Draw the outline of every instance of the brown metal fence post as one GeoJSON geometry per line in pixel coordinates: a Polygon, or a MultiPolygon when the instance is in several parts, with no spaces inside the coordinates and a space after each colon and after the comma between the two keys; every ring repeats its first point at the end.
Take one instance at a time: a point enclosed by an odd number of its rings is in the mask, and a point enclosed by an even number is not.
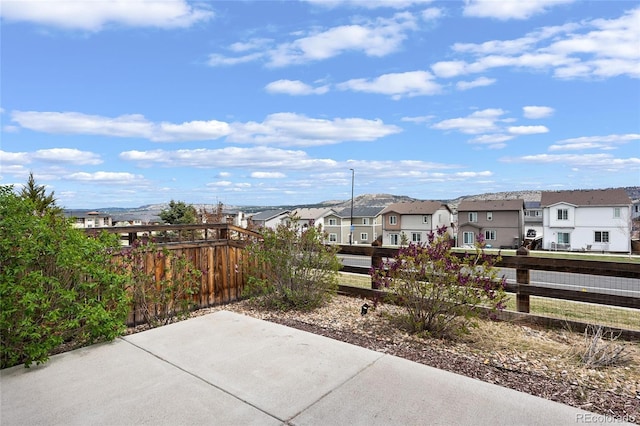
{"type": "MultiPolygon", "coordinates": [[[[522,285],[530,285],[530,269],[516,269],[516,281],[518,285],[518,290],[516,297],[516,304],[517,312],[530,313],[530,296],[527,294],[520,294],[520,290],[519,287],[522,285]]],[[[516,256],[529,256],[529,251],[524,247],[520,247],[516,252],[516,256]]]]}

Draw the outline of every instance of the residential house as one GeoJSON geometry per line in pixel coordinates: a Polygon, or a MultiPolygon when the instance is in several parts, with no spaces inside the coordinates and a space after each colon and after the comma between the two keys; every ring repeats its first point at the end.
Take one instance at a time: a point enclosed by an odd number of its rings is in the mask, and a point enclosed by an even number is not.
{"type": "Polygon", "coordinates": [[[371,244],[381,235],[382,229],[381,219],[379,217],[382,207],[356,207],[351,212],[351,208],[346,208],[338,211],[334,211],[324,218],[324,229],[328,234],[328,242],[342,244],[371,244]]]}
{"type": "Polygon", "coordinates": [[[631,210],[632,202],[624,189],[607,189],[605,190],[585,190],[542,192],[541,203],[543,210],[543,249],[552,250],[577,250],[611,252],[623,252],[628,253],[631,249],[631,210]]]}
{"type": "Polygon", "coordinates": [[[636,200],[638,201],[633,202],[632,209],[632,220],[640,220],[640,200],[636,200]]]}
{"type": "Polygon", "coordinates": [[[257,213],[251,216],[250,221],[251,225],[256,228],[267,228],[274,229],[281,223],[283,219],[287,218],[290,212],[289,210],[276,209],[278,210],[269,210],[257,213]]]}
{"type": "Polygon", "coordinates": [[[109,214],[96,211],[72,210],[65,210],[64,215],[69,218],[73,218],[74,221],[72,226],[75,228],[91,228],[112,226],[112,219],[109,214]]]}
{"type": "Polygon", "coordinates": [[[382,225],[383,245],[400,245],[405,240],[408,242],[419,243],[427,241],[427,237],[431,232],[435,232],[440,227],[445,226],[449,227],[447,231],[453,238],[452,221],[453,214],[451,210],[447,205],[437,201],[419,201],[415,202],[404,202],[392,204],[384,208],[380,214],[382,217],[382,225]]]}
{"type": "Polygon", "coordinates": [[[462,201],[458,207],[457,245],[463,247],[475,245],[479,234],[483,237],[487,247],[502,248],[518,248],[524,239],[524,220],[525,202],[521,199],[513,200],[490,200],[462,201]]]}
{"type": "Polygon", "coordinates": [[[337,211],[331,210],[330,213],[323,218],[323,228],[327,235],[327,242],[334,244],[349,244],[350,230],[350,216],[348,208],[337,211]]]}
{"type": "Polygon", "coordinates": [[[323,227],[324,223],[324,218],[336,212],[330,208],[298,208],[291,212],[289,216],[298,218],[298,223],[301,228],[305,228],[310,226],[323,227]]]}
{"type": "Polygon", "coordinates": [[[543,212],[540,201],[525,201],[524,220],[525,238],[531,240],[542,238],[543,228],[543,212]]]}

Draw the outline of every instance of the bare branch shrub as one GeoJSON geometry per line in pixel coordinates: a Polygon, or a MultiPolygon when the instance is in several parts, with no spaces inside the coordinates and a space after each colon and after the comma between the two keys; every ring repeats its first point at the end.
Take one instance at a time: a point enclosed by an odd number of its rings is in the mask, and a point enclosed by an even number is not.
{"type": "Polygon", "coordinates": [[[626,346],[617,342],[619,335],[610,330],[606,331],[602,325],[588,325],[584,330],[585,346],[580,351],[580,360],[588,367],[595,368],[623,364],[628,361],[625,352],[626,346]]]}

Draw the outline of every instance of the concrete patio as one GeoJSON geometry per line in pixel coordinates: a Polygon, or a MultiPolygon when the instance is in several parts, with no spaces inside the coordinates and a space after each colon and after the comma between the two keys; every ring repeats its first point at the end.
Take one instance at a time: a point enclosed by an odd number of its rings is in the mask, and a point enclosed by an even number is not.
{"type": "Polygon", "coordinates": [[[225,311],[221,311],[55,356],[46,364],[28,369],[18,366],[3,370],[0,375],[0,425],[11,425],[279,425],[425,425],[429,424],[464,425],[574,425],[595,415],[565,405],[309,333],[225,311]]]}

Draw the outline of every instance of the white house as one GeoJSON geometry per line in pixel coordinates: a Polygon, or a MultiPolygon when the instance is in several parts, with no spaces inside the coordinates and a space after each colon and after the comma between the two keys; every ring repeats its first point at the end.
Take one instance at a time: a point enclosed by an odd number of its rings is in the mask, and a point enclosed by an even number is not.
{"type": "Polygon", "coordinates": [[[605,190],[586,190],[542,192],[541,199],[541,206],[543,210],[543,237],[542,248],[548,250],[576,250],[612,252],[631,252],[631,200],[624,189],[607,189],[605,190]]]}

